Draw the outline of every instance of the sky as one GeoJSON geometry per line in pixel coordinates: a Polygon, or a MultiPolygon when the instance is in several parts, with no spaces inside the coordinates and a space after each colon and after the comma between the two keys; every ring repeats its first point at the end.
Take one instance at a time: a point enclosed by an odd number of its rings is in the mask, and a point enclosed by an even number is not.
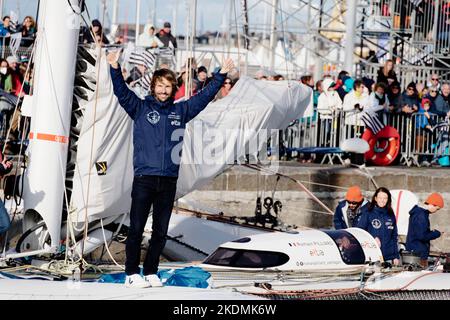
{"type": "MultiPolygon", "coordinates": [[[[170,21],[175,26],[177,33],[184,34],[187,8],[187,4],[193,2],[193,0],[141,0],[141,7],[140,22],[143,24],[152,20],[154,15],[156,19],[156,26],[160,28],[165,21],[170,21]],[[177,17],[177,22],[174,24],[174,16],[176,11],[178,12],[177,17]],[[156,12],[155,16],[152,12],[156,12]]],[[[231,10],[232,15],[240,16],[240,0],[197,0],[197,31],[210,31],[223,30],[228,24],[227,20],[230,12],[230,4],[234,1],[237,11],[231,10]]],[[[3,0],[3,15],[9,14],[12,9],[19,15],[20,22],[27,15],[36,16],[38,0],[3,0]]],[[[248,0],[248,4],[249,8],[254,7],[250,11],[249,16],[250,24],[255,27],[263,24],[265,16],[269,17],[270,13],[269,5],[262,3],[253,6],[258,0],[248,0]]],[[[119,13],[118,15],[119,23],[129,23],[134,24],[136,19],[136,0],[118,0],[119,4],[119,13]]],[[[92,19],[97,18],[102,21],[103,12],[101,2],[101,0],[85,0],[92,19]]],[[[112,17],[112,0],[106,0],[107,8],[105,26],[107,26],[112,17]]],[[[293,10],[296,0],[281,0],[285,10],[293,10]]],[[[50,0],[53,1],[62,1],[60,0],[50,0]]]]}

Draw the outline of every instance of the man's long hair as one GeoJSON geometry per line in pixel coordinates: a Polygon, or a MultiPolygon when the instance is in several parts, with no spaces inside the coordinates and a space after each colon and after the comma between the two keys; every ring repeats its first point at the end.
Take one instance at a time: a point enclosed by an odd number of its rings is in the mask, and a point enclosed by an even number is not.
{"type": "Polygon", "coordinates": [[[168,69],[163,68],[155,71],[152,78],[150,88],[152,97],[153,96],[155,96],[154,91],[156,84],[157,81],[162,81],[162,79],[164,79],[170,82],[172,86],[172,91],[171,98],[174,98],[177,90],[177,83],[176,74],[172,71],[168,69]]]}

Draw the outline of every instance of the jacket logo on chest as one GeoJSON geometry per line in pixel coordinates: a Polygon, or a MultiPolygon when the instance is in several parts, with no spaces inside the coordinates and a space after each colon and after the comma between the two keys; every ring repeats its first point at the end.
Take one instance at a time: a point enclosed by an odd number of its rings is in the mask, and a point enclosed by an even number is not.
{"type": "Polygon", "coordinates": [[[376,229],[378,229],[381,227],[381,223],[380,220],[376,219],[375,219],[371,221],[372,226],[376,229]]]}
{"type": "Polygon", "coordinates": [[[158,112],[156,111],[152,111],[147,114],[147,121],[152,124],[154,125],[158,123],[160,120],[160,116],[158,112]]]}

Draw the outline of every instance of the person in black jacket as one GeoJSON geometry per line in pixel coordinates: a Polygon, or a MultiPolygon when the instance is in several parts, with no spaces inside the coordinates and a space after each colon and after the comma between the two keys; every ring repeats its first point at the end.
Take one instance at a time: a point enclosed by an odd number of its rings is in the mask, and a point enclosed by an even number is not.
{"type": "Polygon", "coordinates": [[[171,25],[169,22],[165,22],[162,29],[158,32],[157,36],[163,43],[165,48],[166,47],[170,47],[170,42],[174,49],[174,52],[177,47],[177,43],[176,39],[171,33],[171,25]]]}
{"type": "Polygon", "coordinates": [[[88,29],[84,30],[84,43],[93,43],[97,42],[97,40],[100,45],[105,45],[109,44],[109,41],[104,33],[104,31],[101,23],[98,19],[94,19],[92,22],[92,27],[88,29]],[[95,36],[95,39],[92,37],[95,36]]]}
{"type": "Polygon", "coordinates": [[[196,95],[182,102],[174,103],[174,98],[176,90],[176,75],[169,69],[160,69],[154,72],[150,87],[151,94],[141,101],[127,86],[123,78],[120,66],[118,62],[120,51],[108,53],[107,60],[111,64],[110,71],[112,79],[114,93],[117,97],[120,104],[134,122],[133,138],[134,152],[134,176],[131,196],[130,225],[126,245],[126,256],[125,271],[127,275],[125,282],[126,287],[136,287],[163,286],[156,273],[158,269],[160,255],[165,245],[169,222],[175,198],[180,159],[176,158],[181,152],[175,148],[180,146],[180,141],[173,138],[174,134],[180,137],[187,123],[195,117],[212,101],[222,85],[228,72],[234,67],[233,60],[227,59],[219,72],[214,74],[210,83],[196,95]],[[151,207],[153,207],[153,214],[152,233],[147,253],[143,265],[143,279],[139,274],[139,266],[142,237],[144,229],[151,207]]]}
{"type": "Polygon", "coordinates": [[[432,193],[425,202],[425,207],[423,208],[416,205],[409,212],[410,215],[408,229],[406,244],[406,250],[410,251],[420,257],[420,265],[425,268],[428,266],[428,259],[430,248],[430,241],[438,238],[441,236],[441,232],[437,230],[430,230],[430,226],[429,215],[435,213],[444,207],[444,201],[442,196],[438,193],[432,193]]]}
{"type": "Polygon", "coordinates": [[[412,82],[408,84],[406,89],[400,97],[398,103],[401,109],[401,112],[406,115],[410,115],[418,111],[419,109],[420,101],[418,95],[418,93],[416,87],[416,83],[412,82]]]}
{"type": "Polygon", "coordinates": [[[394,82],[398,82],[397,76],[394,70],[394,64],[393,60],[389,59],[385,62],[384,66],[379,69],[377,74],[377,78],[376,82],[378,83],[382,82],[383,83],[387,86],[394,82]]]}

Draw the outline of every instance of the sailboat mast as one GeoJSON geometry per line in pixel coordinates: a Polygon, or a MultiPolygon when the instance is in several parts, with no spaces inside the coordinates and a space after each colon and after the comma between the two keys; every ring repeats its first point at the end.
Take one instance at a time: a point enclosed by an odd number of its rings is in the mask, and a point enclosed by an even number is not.
{"type": "Polygon", "coordinates": [[[353,68],[354,62],[353,64],[354,56],[355,42],[356,30],[355,32],[356,24],[356,0],[347,0],[346,3],[347,7],[346,20],[345,46],[344,70],[353,75],[353,68]]]}
{"type": "Polygon", "coordinates": [[[247,0],[243,0],[241,1],[243,14],[244,22],[244,27],[243,25],[244,31],[244,38],[245,36],[244,42],[244,46],[247,51],[249,48],[250,41],[249,36],[249,24],[248,9],[247,0]]]}
{"type": "Polygon", "coordinates": [[[136,0],[136,23],[135,28],[136,32],[135,39],[135,44],[137,47],[138,43],[139,32],[140,20],[140,14],[141,4],[141,0],[136,0]]]}
{"type": "Polygon", "coordinates": [[[113,0],[112,14],[111,29],[111,35],[113,40],[114,38],[115,34],[116,35],[118,28],[118,8],[119,8],[118,4],[118,0],[113,0]]]}
{"type": "Polygon", "coordinates": [[[36,223],[36,213],[44,220],[51,239],[51,246],[53,250],[59,246],[61,227],[63,200],[71,116],[75,69],[80,23],[80,0],[63,1],[41,0],[39,4],[39,19],[40,25],[37,36],[35,62],[35,78],[31,124],[29,165],[25,173],[25,181],[23,194],[25,214],[23,222],[25,230],[31,227],[36,223]]]}
{"type": "Polygon", "coordinates": [[[275,53],[277,42],[277,31],[276,22],[277,16],[278,0],[272,0],[272,9],[271,24],[270,45],[270,60],[269,58],[270,64],[270,70],[272,71],[274,70],[275,58],[275,53]]]}

